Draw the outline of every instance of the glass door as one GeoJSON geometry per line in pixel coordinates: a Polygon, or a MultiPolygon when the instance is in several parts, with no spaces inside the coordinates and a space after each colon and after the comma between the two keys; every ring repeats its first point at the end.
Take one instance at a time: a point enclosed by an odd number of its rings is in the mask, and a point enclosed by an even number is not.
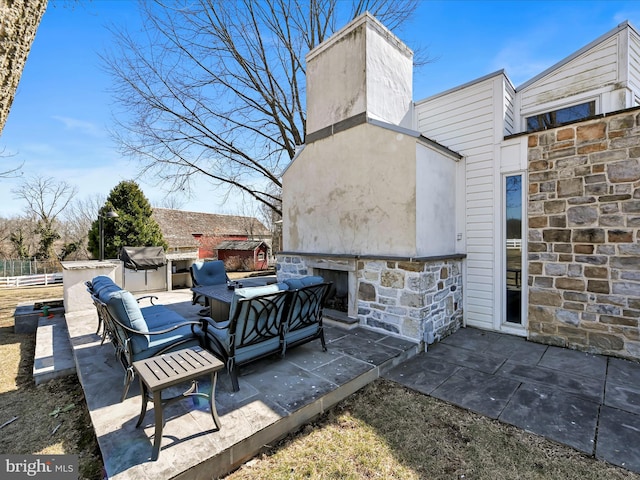
{"type": "Polygon", "coordinates": [[[505,176],[504,191],[504,242],[504,262],[505,268],[504,277],[505,297],[504,314],[503,318],[505,323],[513,325],[522,325],[523,321],[522,314],[522,294],[523,272],[522,266],[523,242],[522,234],[523,230],[523,174],[505,176]]]}

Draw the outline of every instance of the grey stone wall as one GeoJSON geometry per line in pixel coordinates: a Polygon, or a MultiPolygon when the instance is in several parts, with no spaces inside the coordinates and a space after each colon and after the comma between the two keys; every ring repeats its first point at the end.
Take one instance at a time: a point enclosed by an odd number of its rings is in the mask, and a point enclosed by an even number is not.
{"type": "MultiPolygon", "coordinates": [[[[361,325],[384,330],[415,341],[430,344],[457,330],[463,323],[462,278],[462,259],[445,259],[418,261],[410,261],[367,259],[360,258],[353,262],[342,260],[345,266],[353,264],[356,281],[355,292],[358,320],[361,325]]],[[[277,269],[279,280],[313,273],[313,268],[309,266],[306,257],[295,255],[279,255],[277,269]]],[[[333,260],[334,265],[341,260],[333,260]]]]}
{"type": "Polygon", "coordinates": [[[529,188],[528,220],[529,300],[528,312],[529,338],[534,341],[629,358],[640,358],[640,110],[634,109],[604,117],[532,134],[528,138],[529,188]]]}
{"type": "Polygon", "coordinates": [[[9,0],[0,2],[0,17],[2,21],[0,28],[0,133],[1,133],[7,118],[29,52],[39,24],[47,6],[47,0],[9,0]]]}
{"type": "Polygon", "coordinates": [[[375,261],[358,261],[358,314],[362,324],[381,329],[428,344],[431,344],[452,333],[462,326],[463,316],[461,261],[443,260],[429,262],[375,261]]]}

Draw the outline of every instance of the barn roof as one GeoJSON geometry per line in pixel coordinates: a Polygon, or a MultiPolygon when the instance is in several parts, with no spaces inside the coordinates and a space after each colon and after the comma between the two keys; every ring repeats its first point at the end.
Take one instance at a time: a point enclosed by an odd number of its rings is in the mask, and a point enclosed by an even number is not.
{"type": "Polygon", "coordinates": [[[172,247],[197,247],[199,243],[194,236],[215,237],[246,236],[250,238],[267,238],[270,234],[269,230],[255,217],[238,216],[195,212],[163,208],[154,208],[152,216],[160,226],[165,240],[172,247]]]}

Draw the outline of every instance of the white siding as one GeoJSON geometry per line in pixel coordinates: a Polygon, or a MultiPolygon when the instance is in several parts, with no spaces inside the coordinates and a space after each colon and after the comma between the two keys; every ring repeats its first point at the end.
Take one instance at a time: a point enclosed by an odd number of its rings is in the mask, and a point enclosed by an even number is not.
{"type": "Polygon", "coordinates": [[[494,309],[495,287],[495,209],[494,191],[496,169],[494,158],[494,146],[496,127],[502,133],[503,125],[495,126],[496,113],[500,119],[513,119],[513,94],[504,91],[508,83],[501,73],[456,90],[416,103],[417,129],[425,136],[465,156],[465,203],[464,207],[466,238],[465,246],[467,255],[464,309],[467,325],[493,330],[496,313],[494,309]],[[501,93],[499,97],[495,98],[496,82],[500,85],[498,89],[501,93]]]}
{"type": "Polygon", "coordinates": [[[618,49],[619,37],[616,35],[563,65],[532,84],[525,87],[519,93],[521,97],[521,112],[523,116],[546,110],[548,105],[566,98],[568,103],[572,102],[567,98],[587,92],[596,90],[608,85],[613,87],[618,80],[618,49]]]}
{"type": "MultiPolygon", "coordinates": [[[[640,97],[640,38],[635,31],[629,29],[629,85],[636,97],[640,97]]],[[[630,106],[635,106],[632,99],[630,106]]]]}
{"type": "Polygon", "coordinates": [[[504,135],[507,136],[516,133],[515,112],[515,98],[516,92],[512,85],[505,78],[504,85],[504,109],[505,107],[504,116],[504,135]]]}

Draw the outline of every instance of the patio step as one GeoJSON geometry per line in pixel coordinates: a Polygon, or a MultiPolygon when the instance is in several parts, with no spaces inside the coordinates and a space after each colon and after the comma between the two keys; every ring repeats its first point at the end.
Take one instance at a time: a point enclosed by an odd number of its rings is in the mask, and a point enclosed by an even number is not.
{"type": "Polygon", "coordinates": [[[76,367],[70,341],[67,325],[63,314],[57,314],[52,317],[40,317],[38,320],[38,326],[36,332],[36,341],[33,371],[33,376],[36,386],[52,379],[74,374],[76,373],[76,367]]]}

